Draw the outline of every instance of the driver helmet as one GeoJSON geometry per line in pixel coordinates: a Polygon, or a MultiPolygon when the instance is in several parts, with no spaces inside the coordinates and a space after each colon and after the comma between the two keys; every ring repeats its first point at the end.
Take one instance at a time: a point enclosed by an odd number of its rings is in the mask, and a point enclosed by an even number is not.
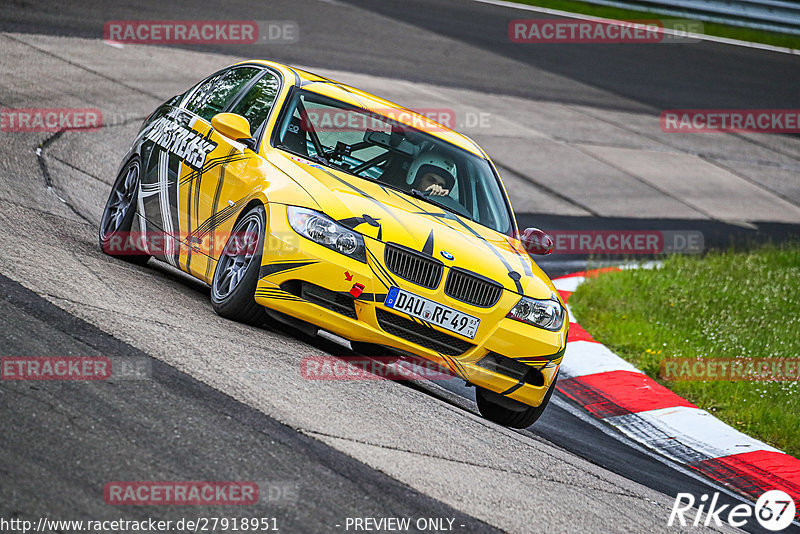
{"type": "Polygon", "coordinates": [[[455,184],[456,166],[452,158],[435,151],[429,151],[419,154],[410,166],[407,176],[407,183],[410,185],[416,184],[426,173],[434,173],[445,179],[445,188],[452,191],[455,184]]]}

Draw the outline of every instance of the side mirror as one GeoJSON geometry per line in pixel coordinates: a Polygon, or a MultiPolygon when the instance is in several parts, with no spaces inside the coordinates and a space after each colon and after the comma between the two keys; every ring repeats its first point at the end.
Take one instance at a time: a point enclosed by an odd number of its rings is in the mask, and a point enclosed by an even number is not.
{"type": "Polygon", "coordinates": [[[543,231],[537,228],[527,228],[523,233],[521,237],[521,241],[526,251],[531,255],[547,255],[553,253],[554,241],[552,237],[543,231]]]}
{"type": "Polygon", "coordinates": [[[249,123],[247,119],[240,115],[232,113],[220,113],[211,118],[211,124],[213,128],[223,135],[231,139],[241,142],[253,150],[255,145],[251,132],[249,123]]]}

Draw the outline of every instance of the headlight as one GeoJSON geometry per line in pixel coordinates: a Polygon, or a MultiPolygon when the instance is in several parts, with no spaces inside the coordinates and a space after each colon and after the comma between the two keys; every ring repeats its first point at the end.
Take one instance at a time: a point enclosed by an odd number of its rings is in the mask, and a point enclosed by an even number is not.
{"type": "Polygon", "coordinates": [[[523,297],[508,314],[507,317],[513,319],[530,324],[537,327],[552,331],[558,331],[563,325],[565,317],[565,310],[558,300],[554,297],[549,300],[539,300],[523,297]]]}
{"type": "Polygon", "coordinates": [[[290,226],[299,234],[321,245],[362,262],[366,263],[366,255],[363,237],[359,234],[339,224],[323,214],[309,209],[292,206],[287,206],[287,213],[290,226]]]}

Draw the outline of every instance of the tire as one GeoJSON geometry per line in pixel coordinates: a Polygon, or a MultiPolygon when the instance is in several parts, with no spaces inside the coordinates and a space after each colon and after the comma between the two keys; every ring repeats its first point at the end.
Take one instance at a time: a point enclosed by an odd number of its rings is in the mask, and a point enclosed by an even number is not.
{"type": "Polygon", "coordinates": [[[484,418],[504,426],[520,429],[527,428],[536,422],[544,412],[555,389],[557,374],[553,380],[540,405],[536,407],[527,406],[511,399],[503,398],[498,394],[480,387],[476,387],[476,399],[479,411],[484,418]],[[513,406],[521,409],[516,411],[507,406],[513,406]],[[496,400],[501,400],[506,406],[499,404],[496,400]]]}
{"type": "Polygon", "coordinates": [[[102,215],[99,230],[99,244],[102,251],[108,255],[134,264],[143,265],[147,263],[150,256],[134,247],[130,238],[130,233],[136,212],[135,202],[137,197],[140,180],[141,165],[138,158],[132,158],[121,170],[113,186],[102,215]]]}
{"type": "Polygon", "coordinates": [[[267,318],[263,307],[256,302],[254,296],[261,264],[266,226],[266,212],[263,206],[259,205],[246,212],[235,224],[230,237],[217,263],[211,286],[211,301],[213,309],[218,315],[235,321],[259,326],[263,324],[267,318]]]}

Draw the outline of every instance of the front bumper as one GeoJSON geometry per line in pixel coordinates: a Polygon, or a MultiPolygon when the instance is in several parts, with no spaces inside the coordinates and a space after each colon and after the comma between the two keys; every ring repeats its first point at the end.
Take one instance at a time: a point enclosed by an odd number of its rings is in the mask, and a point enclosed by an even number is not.
{"type": "Polygon", "coordinates": [[[555,377],[564,353],[567,324],[558,332],[552,332],[504,318],[520,297],[515,292],[505,291],[496,305],[488,309],[480,308],[458,301],[444,294],[441,287],[431,290],[394,277],[393,282],[403,289],[480,318],[481,322],[475,337],[471,340],[439,328],[425,326],[383,305],[387,293],[386,268],[382,264],[384,244],[367,238],[368,260],[366,264],[330,250],[295,233],[288,225],[285,205],[269,204],[268,231],[255,298],[261,305],[312,324],[350,340],[378,344],[430,360],[468,382],[532,406],[539,406],[555,377]],[[357,299],[350,292],[357,283],[364,287],[357,299]]]}

